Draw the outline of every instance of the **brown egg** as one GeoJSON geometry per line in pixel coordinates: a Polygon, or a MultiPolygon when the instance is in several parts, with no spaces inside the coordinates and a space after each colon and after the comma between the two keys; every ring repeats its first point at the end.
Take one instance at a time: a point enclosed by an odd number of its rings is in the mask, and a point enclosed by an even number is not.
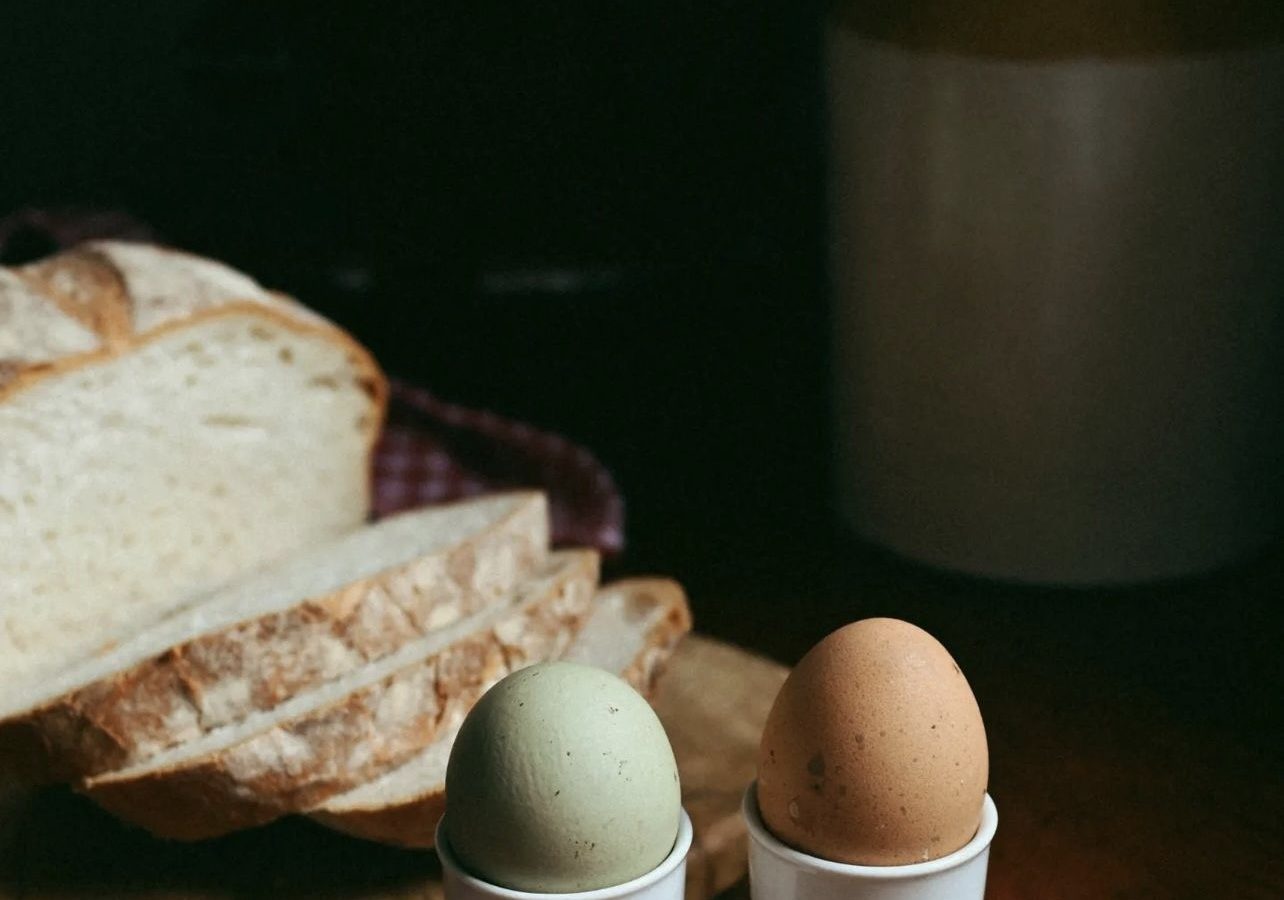
{"type": "Polygon", "coordinates": [[[923,629],[895,619],[868,619],[845,626],[826,637],[806,654],[782,686],[764,728],[759,759],[757,797],[763,821],[776,837],[797,849],[828,860],[867,865],[901,865],[935,859],[955,851],[972,839],[978,827],[988,776],[988,750],[981,714],[965,677],[946,649],[923,629]]]}

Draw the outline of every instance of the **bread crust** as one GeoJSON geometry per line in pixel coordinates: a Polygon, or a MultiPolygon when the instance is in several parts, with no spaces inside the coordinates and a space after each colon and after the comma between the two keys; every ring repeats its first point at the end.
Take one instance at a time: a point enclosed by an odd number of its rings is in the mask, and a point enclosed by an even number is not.
{"type": "Polygon", "coordinates": [[[626,591],[639,598],[651,598],[651,602],[663,609],[663,614],[649,630],[642,650],[620,676],[649,700],[653,698],[656,686],[679,642],[692,629],[692,616],[685,592],[679,583],[670,579],[653,577],[629,579],[609,586],[613,590],[626,591]]]}
{"type": "Polygon", "coordinates": [[[256,712],[272,708],[296,694],[392,652],[434,628],[443,627],[504,598],[545,560],[548,541],[548,514],[544,495],[534,492],[516,492],[509,512],[466,540],[320,596],[302,597],[291,607],[211,631],[55,699],[37,709],[0,725],[0,733],[20,730],[35,735],[49,781],[88,777],[138,763],[150,756],[256,712]]]}
{"type": "Polygon", "coordinates": [[[389,387],[386,378],[369,351],[347,332],[282,293],[265,290],[237,271],[207,259],[164,246],[101,240],[10,270],[34,295],[44,298],[57,312],[95,333],[100,343],[98,349],[70,354],[53,360],[0,359],[0,403],[42,380],[121,356],[170,333],[212,319],[241,314],[261,317],[299,334],[315,334],[341,347],[359,374],[356,381],[370,395],[374,412],[366,426],[369,456],[380,433],[386,416],[389,387]],[[184,309],[181,290],[157,302],[174,306],[173,315],[152,326],[139,330],[131,313],[137,300],[129,291],[126,276],[111,257],[122,252],[153,259],[159,264],[191,267],[193,284],[197,283],[196,267],[214,267],[253,286],[258,296],[228,296],[210,300],[207,306],[184,309]]]}
{"type": "MultiPolygon", "coordinates": [[[[391,805],[330,811],[323,806],[308,812],[309,817],[330,828],[362,839],[411,848],[430,848],[434,846],[436,829],[446,805],[444,785],[432,785],[416,796],[391,805]]],[[[651,602],[663,610],[662,615],[647,632],[643,647],[620,675],[649,700],[678,643],[690,631],[692,623],[688,602],[681,586],[672,580],[660,578],[639,578],[621,581],[607,586],[604,590],[627,591],[639,598],[639,602],[651,602]]]]}
{"type": "Polygon", "coordinates": [[[199,840],[262,824],[289,813],[308,809],[406,760],[434,739],[452,703],[471,702],[506,671],[513,654],[558,653],[573,639],[588,615],[598,572],[597,554],[580,550],[540,595],[526,600],[490,628],[483,629],[422,660],[395,671],[374,684],[353,691],[335,701],[280,722],[232,746],[165,767],[124,770],[85,780],[76,788],[114,814],[161,837],[178,840],[199,840]]]}

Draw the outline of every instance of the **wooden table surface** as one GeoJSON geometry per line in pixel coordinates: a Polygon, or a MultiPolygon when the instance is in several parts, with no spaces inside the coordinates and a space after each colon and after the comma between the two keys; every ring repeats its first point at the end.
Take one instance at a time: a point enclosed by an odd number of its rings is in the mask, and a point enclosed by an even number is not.
{"type": "MultiPolygon", "coordinates": [[[[701,630],[790,664],[826,632],[850,620],[890,614],[922,624],[949,647],[969,677],[986,719],[992,758],[990,789],[1001,816],[989,867],[990,900],[1086,898],[1220,898],[1275,900],[1284,897],[1284,547],[1213,575],[1138,589],[1060,590],[1002,585],[931,572],[844,541],[742,549],[735,564],[674,558],[659,570],[685,574],[701,630]]],[[[0,898],[146,897],[171,899],[241,897],[434,898],[432,856],[372,847],[293,820],[191,849],[155,842],[118,825],[78,798],[54,791],[11,816],[0,815],[0,898]]],[[[756,730],[784,669],[716,642],[696,638],[665,684],[660,708],[670,723],[679,709],[690,728],[672,728],[680,758],[687,758],[688,805],[702,827],[689,884],[692,898],[723,890],[728,900],[748,897],[743,871],[743,833],[733,810],[751,769],[756,730]]]]}
{"type": "Polygon", "coordinates": [[[893,615],[919,623],[947,644],[969,677],[986,722],[991,751],[991,792],[999,810],[999,825],[991,856],[987,896],[993,900],[1084,898],[1223,898],[1277,900],[1284,897],[1284,546],[1210,575],[1143,587],[1075,590],[1004,585],[935,572],[838,538],[820,545],[797,541],[787,553],[751,544],[737,553],[742,565],[713,566],[691,587],[702,628],[786,662],[795,662],[816,639],[844,622],[875,615],[893,615]]]}

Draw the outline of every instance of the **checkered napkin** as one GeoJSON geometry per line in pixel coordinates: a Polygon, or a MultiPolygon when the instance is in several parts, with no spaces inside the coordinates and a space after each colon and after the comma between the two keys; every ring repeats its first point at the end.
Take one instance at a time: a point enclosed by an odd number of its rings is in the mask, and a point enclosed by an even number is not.
{"type": "Polygon", "coordinates": [[[388,423],[376,451],[374,504],[377,515],[502,489],[532,487],[543,489],[549,496],[554,544],[593,547],[610,556],[623,548],[624,503],[614,481],[603,465],[587,450],[558,435],[482,411],[451,404],[422,389],[394,381],[388,423]]]}

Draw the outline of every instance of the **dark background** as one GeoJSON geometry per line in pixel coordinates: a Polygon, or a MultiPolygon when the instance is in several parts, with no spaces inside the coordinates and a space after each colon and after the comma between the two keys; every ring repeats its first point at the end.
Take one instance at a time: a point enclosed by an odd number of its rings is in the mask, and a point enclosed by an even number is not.
{"type": "MultiPolygon", "coordinates": [[[[1087,591],[997,585],[916,568],[842,537],[831,509],[818,2],[655,0],[646,4],[439,2],[318,3],[178,0],[6,2],[0,36],[0,215],[13,208],[74,206],[128,210],[172,243],[228,262],[330,314],[372,348],[389,372],[456,400],[556,429],[592,448],[616,474],[628,503],[629,549],[615,571],[659,570],[687,584],[700,629],[792,663],[826,631],[864,615],[902,615],[938,635],[968,673],[992,733],[992,789],[1004,815],[991,868],[992,897],[1281,896],[1280,748],[1284,733],[1284,547],[1278,544],[1231,569],[1171,584],[1087,591]]],[[[192,850],[148,844],[61,794],[42,813],[76,857],[54,864],[54,883],[156,883],[160,868],[215,881],[315,857],[322,861],[305,886],[421,867],[423,859],[320,837],[293,822],[192,850]],[[312,856],[288,851],[297,837],[312,856]]]]}
{"type": "Polygon", "coordinates": [[[710,577],[807,544],[829,527],[825,315],[823,304],[819,4],[666,0],[648,4],[448,2],[319,3],[155,0],[127,5],[79,2],[11,4],[0,37],[0,208],[78,206],[123,209],[149,223],[166,241],[228,262],[320,309],[355,332],[392,374],[425,385],[443,396],[557,429],[591,447],[616,473],[629,505],[629,568],[682,568],[698,557],[710,577]]]}

